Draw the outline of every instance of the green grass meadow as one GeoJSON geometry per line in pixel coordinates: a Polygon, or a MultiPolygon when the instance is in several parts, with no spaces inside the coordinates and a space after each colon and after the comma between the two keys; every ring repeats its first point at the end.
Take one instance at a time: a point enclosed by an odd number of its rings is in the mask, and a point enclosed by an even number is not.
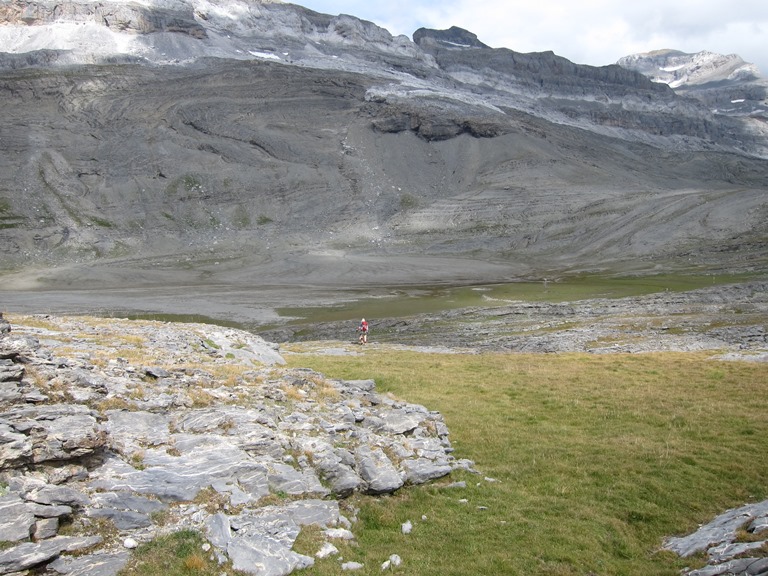
{"type": "MultiPolygon", "coordinates": [[[[386,498],[355,497],[343,503],[344,508],[359,507],[355,544],[340,546],[344,561],[359,561],[366,566],[355,574],[380,574],[380,564],[392,554],[401,555],[404,564],[389,573],[425,576],[466,575],[677,575],[683,567],[703,566],[704,557],[682,559],[659,548],[666,536],[687,534],[727,509],[768,497],[768,365],[713,360],[705,353],[666,353],[635,355],[525,355],[513,354],[443,355],[369,348],[358,356],[287,356],[291,365],[314,368],[332,378],[375,378],[378,390],[443,413],[457,458],[471,458],[480,474],[461,472],[427,486],[405,488],[386,498]],[[415,525],[411,534],[403,535],[399,526],[408,519],[415,525]],[[466,480],[466,489],[446,488],[447,482],[466,480]]],[[[341,574],[337,557],[321,560],[303,573],[314,575],[341,574]]],[[[296,549],[313,555],[320,543],[310,532],[299,538],[296,549]]]]}

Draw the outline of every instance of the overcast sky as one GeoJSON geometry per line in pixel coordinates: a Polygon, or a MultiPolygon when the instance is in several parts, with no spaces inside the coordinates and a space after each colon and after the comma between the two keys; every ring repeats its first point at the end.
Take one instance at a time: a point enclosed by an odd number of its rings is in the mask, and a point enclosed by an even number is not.
{"type": "Polygon", "coordinates": [[[296,0],[295,3],[319,12],[335,15],[343,13],[371,21],[397,35],[404,34],[410,38],[415,30],[421,27],[445,29],[455,25],[475,33],[481,41],[492,47],[505,47],[520,52],[552,51],[576,63],[598,66],[615,63],[621,56],[665,48],[693,53],[705,50],[723,54],[735,54],[758,66],[763,76],[768,76],[768,0],[642,0],[636,3],[617,0],[383,0],[379,3],[368,0],[296,0]]]}

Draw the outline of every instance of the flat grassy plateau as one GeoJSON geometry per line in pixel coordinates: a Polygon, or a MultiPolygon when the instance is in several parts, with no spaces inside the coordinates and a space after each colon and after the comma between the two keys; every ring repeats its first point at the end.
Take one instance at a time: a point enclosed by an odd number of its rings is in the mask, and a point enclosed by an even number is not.
{"type": "MultiPolygon", "coordinates": [[[[456,457],[474,460],[478,475],[462,472],[426,486],[407,488],[390,497],[358,498],[348,505],[360,506],[355,543],[340,547],[344,560],[366,564],[357,574],[379,574],[381,562],[398,553],[404,562],[394,573],[441,576],[474,574],[621,575],[678,574],[682,568],[704,566],[705,557],[683,558],[659,550],[666,536],[689,534],[724,510],[768,498],[768,365],[714,360],[711,353],[657,353],[637,355],[432,354],[384,349],[366,349],[358,356],[288,355],[291,365],[314,368],[332,378],[374,378],[380,392],[442,412],[448,425],[456,457]],[[409,520],[415,525],[411,534],[403,535],[400,525],[409,520]],[[447,488],[448,482],[466,480],[466,489],[447,488]]],[[[339,558],[319,560],[306,574],[339,574],[339,558]]],[[[310,535],[297,541],[298,551],[313,555],[317,546],[310,535]]]]}
{"type": "MultiPolygon", "coordinates": [[[[472,459],[478,474],[461,471],[427,485],[406,488],[386,497],[355,496],[339,502],[346,517],[356,517],[353,543],[335,543],[341,554],[322,559],[301,573],[321,576],[341,573],[340,560],[364,563],[359,576],[381,574],[381,563],[395,553],[404,561],[387,573],[418,575],[678,575],[683,568],[705,566],[705,555],[684,559],[660,549],[666,537],[689,534],[727,509],[768,498],[768,363],[716,360],[713,352],[666,352],[635,354],[527,353],[439,354],[407,350],[381,342],[377,331],[374,347],[355,347],[355,355],[330,355],[315,352],[328,344],[313,342],[286,344],[282,350],[290,366],[312,368],[332,378],[375,379],[378,391],[443,413],[457,458],[472,459]],[[402,534],[401,524],[413,522],[412,533],[402,534]],[[466,488],[448,487],[455,481],[466,481],[466,488]]],[[[203,536],[193,532],[177,532],[140,547],[120,576],[167,576],[236,574],[203,549],[203,536]]],[[[579,285],[552,283],[545,290],[541,284],[427,292],[401,298],[408,305],[415,299],[417,311],[434,302],[438,310],[468,305],[464,298],[523,299],[573,300],[579,285]],[[526,288],[534,295],[518,294],[526,288]]],[[[318,529],[303,529],[294,549],[313,557],[324,540],[318,529]]],[[[331,321],[370,313],[371,300],[349,310],[334,310],[331,321]]],[[[596,287],[591,283],[587,296],[620,296],[615,284],[596,287]]],[[[626,287],[631,294],[639,289],[635,280],[626,287]]]]}

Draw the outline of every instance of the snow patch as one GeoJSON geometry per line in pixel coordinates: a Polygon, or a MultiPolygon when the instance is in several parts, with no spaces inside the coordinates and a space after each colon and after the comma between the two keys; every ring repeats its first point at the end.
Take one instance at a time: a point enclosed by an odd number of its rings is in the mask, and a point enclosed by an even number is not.
{"type": "Polygon", "coordinates": [[[248,15],[251,10],[247,4],[238,2],[232,2],[222,3],[224,2],[215,3],[203,0],[194,3],[196,10],[215,16],[218,18],[236,21],[248,15]]]}
{"type": "Polygon", "coordinates": [[[267,52],[253,51],[249,51],[249,55],[250,54],[255,57],[267,59],[273,59],[280,60],[280,58],[276,55],[272,53],[267,52]]]}
{"type": "Polygon", "coordinates": [[[133,34],[114,32],[110,29],[99,24],[87,23],[60,23],[32,26],[10,26],[0,27],[0,44],[4,47],[2,51],[12,53],[21,53],[47,49],[52,50],[81,50],[100,53],[129,54],[141,51],[136,40],[137,36],[133,34]]]}
{"type": "Polygon", "coordinates": [[[471,46],[472,45],[452,42],[450,41],[442,40],[441,43],[447,45],[454,46],[462,48],[470,48],[471,46]]]}
{"type": "Polygon", "coordinates": [[[685,63],[680,65],[674,66],[660,67],[659,70],[665,72],[673,72],[684,68],[686,67],[685,63]]]}

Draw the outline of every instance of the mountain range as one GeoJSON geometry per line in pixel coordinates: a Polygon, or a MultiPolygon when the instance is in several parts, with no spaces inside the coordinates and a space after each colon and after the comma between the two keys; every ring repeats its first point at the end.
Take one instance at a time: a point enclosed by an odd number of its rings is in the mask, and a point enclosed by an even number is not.
{"type": "Polygon", "coordinates": [[[166,0],[85,2],[44,0],[0,2],[0,270],[5,288],[144,286],[173,284],[310,285],[348,286],[492,282],[577,273],[765,272],[768,241],[768,81],[737,56],[664,50],[622,58],[616,65],[596,67],[575,64],[551,52],[525,53],[487,46],[470,31],[418,29],[411,40],[349,15],[324,15],[293,4],[252,0],[166,0]]]}

